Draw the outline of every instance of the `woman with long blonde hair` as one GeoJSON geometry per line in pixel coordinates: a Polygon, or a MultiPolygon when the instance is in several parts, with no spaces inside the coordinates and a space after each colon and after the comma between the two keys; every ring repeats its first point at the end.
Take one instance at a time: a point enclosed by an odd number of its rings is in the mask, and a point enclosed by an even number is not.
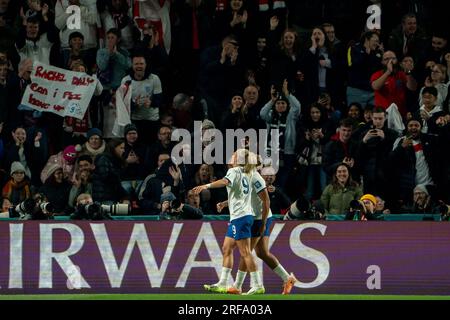
{"type": "Polygon", "coordinates": [[[268,194],[260,181],[258,186],[255,179],[258,174],[256,170],[258,163],[257,156],[245,149],[239,149],[233,155],[230,162],[231,166],[224,178],[214,182],[194,188],[194,192],[198,194],[204,190],[218,188],[227,187],[230,215],[230,222],[223,245],[223,257],[222,270],[219,282],[212,285],[204,285],[205,289],[211,292],[223,293],[227,293],[227,283],[233,267],[233,250],[236,245],[238,247],[241,257],[244,261],[251,278],[253,285],[246,295],[258,294],[263,294],[265,291],[257,270],[257,266],[251,253],[251,241],[252,235],[251,230],[253,223],[252,196],[252,188],[256,188],[261,189],[259,195],[263,203],[263,222],[260,228],[260,232],[263,233],[265,229],[265,220],[268,214],[270,203],[268,194]]]}

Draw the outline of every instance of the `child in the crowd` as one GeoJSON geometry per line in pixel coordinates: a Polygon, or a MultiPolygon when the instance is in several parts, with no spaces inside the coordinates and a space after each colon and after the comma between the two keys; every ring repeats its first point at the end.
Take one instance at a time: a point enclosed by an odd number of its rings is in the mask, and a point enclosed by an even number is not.
{"type": "Polygon", "coordinates": [[[31,197],[30,182],[26,175],[24,166],[20,162],[16,161],[11,164],[11,178],[5,185],[2,190],[2,197],[7,199],[13,204],[11,205],[16,205],[27,199],[31,197]]]}

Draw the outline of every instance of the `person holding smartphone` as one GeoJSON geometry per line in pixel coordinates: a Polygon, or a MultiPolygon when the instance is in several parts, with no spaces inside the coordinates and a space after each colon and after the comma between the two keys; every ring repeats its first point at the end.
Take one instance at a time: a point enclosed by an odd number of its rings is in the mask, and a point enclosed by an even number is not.
{"type": "Polygon", "coordinates": [[[356,160],[363,178],[364,193],[378,195],[385,198],[390,196],[388,191],[387,182],[389,163],[387,159],[394,143],[398,136],[397,132],[387,127],[386,117],[386,113],[383,107],[374,107],[373,112],[372,121],[363,127],[362,132],[359,137],[359,146],[356,160]]]}
{"type": "Polygon", "coordinates": [[[449,168],[448,145],[449,137],[446,129],[440,135],[428,134],[422,133],[422,122],[420,118],[413,117],[407,121],[405,135],[396,139],[388,160],[392,169],[389,184],[392,189],[393,197],[397,200],[391,208],[393,211],[413,201],[413,194],[414,188],[418,185],[424,185],[432,196],[437,200],[448,201],[449,197],[448,168],[449,168]]]}

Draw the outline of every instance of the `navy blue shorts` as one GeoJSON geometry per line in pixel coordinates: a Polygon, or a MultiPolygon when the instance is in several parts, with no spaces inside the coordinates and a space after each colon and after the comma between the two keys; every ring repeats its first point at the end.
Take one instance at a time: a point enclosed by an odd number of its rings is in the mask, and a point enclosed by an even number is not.
{"type": "MultiPolygon", "coordinates": [[[[251,230],[252,239],[253,238],[261,237],[260,236],[259,229],[260,229],[262,222],[262,220],[254,220],[251,230]]],[[[270,232],[270,228],[273,221],[273,217],[267,218],[266,225],[263,236],[269,236],[270,232]]]]}
{"type": "Polygon", "coordinates": [[[253,222],[253,217],[252,215],[248,215],[231,221],[230,222],[228,227],[226,236],[235,240],[247,239],[252,237],[251,233],[251,229],[253,222]]]}

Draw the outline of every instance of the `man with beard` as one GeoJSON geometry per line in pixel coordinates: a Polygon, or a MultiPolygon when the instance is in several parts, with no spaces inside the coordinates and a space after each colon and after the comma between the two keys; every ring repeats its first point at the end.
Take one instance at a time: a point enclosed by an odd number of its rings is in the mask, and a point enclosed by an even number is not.
{"type": "Polygon", "coordinates": [[[400,70],[400,67],[396,55],[393,51],[386,51],[383,55],[382,61],[383,69],[373,74],[371,80],[372,87],[375,92],[375,105],[382,107],[386,110],[392,103],[396,104],[402,116],[405,117],[407,112],[406,103],[406,94],[407,90],[415,91],[417,88],[417,83],[410,73],[408,74],[400,70]]]}
{"type": "Polygon", "coordinates": [[[159,114],[162,101],[162,88],[160,79],[157,75],[150,73],[146,59],[142,53],[136,53],[132,59],[132,70],[130,74],[122,79],[121,86],[130,81],[132,93],[131,100],[131,120],[137,127],[139,135],[142,139],[142,143],[147,144],[156,141],[160,116],[159,114]]]}
{"type": "Polygon", "coordinates": [[[426,186],[424,185],[417,185],[413,191],[413,196],[412,201],[404,205],[400,208],[400,213],[409,214],[430,214],[434,213],[435,214],[439,212],[438,204],[432,199],[426,186]]]}
{"type": "Polygon", "coordinates": [[[448,45],[448,41],[449,37],[445,28],[438,28],[433,33],[430,42],[426,48],[423,56],[420,62],[424,64],[429,61],[433,61],[438,64],[446,64],[445,55],[448,53],[450,49],[448,45]]]}

